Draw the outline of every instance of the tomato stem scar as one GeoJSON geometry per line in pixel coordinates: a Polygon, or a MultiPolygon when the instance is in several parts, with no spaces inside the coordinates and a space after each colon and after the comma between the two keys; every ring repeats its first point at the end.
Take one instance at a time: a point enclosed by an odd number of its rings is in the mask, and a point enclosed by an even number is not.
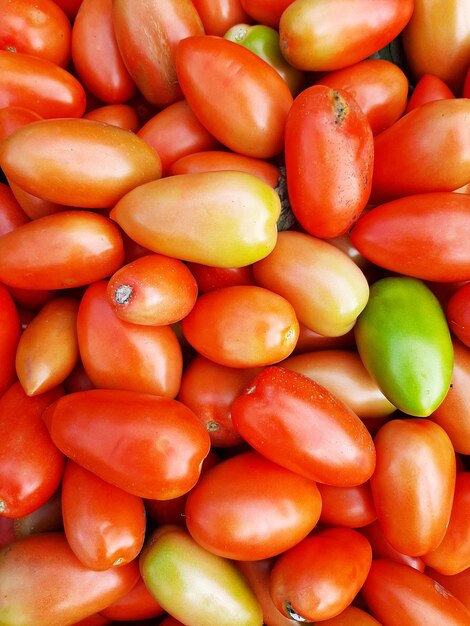
{"type": "Polygon", "coordinates": [[[129,302],[133,294],[133,290],[131,286],[127,285],[120,285],[115,291],[114,298],[117,304],[123,305],[129,302]]]}

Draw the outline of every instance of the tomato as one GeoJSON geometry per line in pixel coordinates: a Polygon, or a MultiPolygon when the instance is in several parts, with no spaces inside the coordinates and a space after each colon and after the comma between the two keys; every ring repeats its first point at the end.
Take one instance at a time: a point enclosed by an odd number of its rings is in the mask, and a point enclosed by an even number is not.
{"type": "Polygon", "coordinates": [[[299,338],[293,353],[294,355],[316,350],[327,349],[355,349],[355,345],[353,329],[351,329],[347,334],[334,337],[330,337],[318,334],[300,323],[300,327],[299,338]]]}
{"type": "Polygon", "coordinates": [[[219,289],[200,296],[192,310],[181,322],[181,328],[186,339],[197,352],[209,359],[224,366],[245,368],[258,367],[280,361],[290,355],[294,348],[299,332],[299,326],[293,307],[285,298],[273,292],[258,286],[242,285],[219,289]]]}
{"type": "Polygon", "coordinates": [[[371,566],[372,552],[368,540],[356,531],[348,528],[331,528],[313,534],[279,556],[273,567],[270,577],[270,592],[274,602],[279,611],[299,621],[322,621],[336,616],[349,606],[364,582],[371,566]]]}
{"type": "Polygon", "coordinates": [[[196,623],[200,626],[262,626],[263,622],[261,608],[248,583],[231,561],[215,555],[207,551],[193,540],[187,531],[175,526],[162,526],[149,537],[140,557],[140,567],[145,584],[158,603],[172,616],[186,624],[196,623]]]}
{"type": "Polygon", "coordinates": [[[186,316],[195,304],[198,293],[197,282],[185,264],[177,259],[155,254],[142,257],[120,268],[110,279],[107,288],[107,295],[110,306],[118,317],[122,320],[136,324],[153,325],[173,324],[186,316]]]}
{"type": "Polygon", "coordinates": [[[409,20],[413,11],[413,0],[386,0],[378,3],[373,0],[353,0],[346,4],[341,0],[296,0],[287,7],[280,19],[279,28],[281,50],[287,61],[295,67],[311,71],[328,71],[346,67],[364,59],[382,48],[396,37],[402,30],[409,20]]]}
{"type": "Polygon", "coordinates": [[[211,438],[212,445],[218,447],[227,447],[240,444],[243,440],[233,425],[231,415],[231,405],[260,370],[256,368],[236,368],[224,366],[211,361],[200,355],[196,355],[186,367],[182,375],[181,384],[177,398],[192,410],[205,426],[211,438]]]}
{"type": "Polygon", "coordinates": [[[1,144],[0,153],[0,164],[6,176],[25,190],[44,199],[73,206],[89,208],[109,208],[130,190],[139,185],[161,177],[161,163],[158,154],[141,139],[131,132],[105,123],[83,119],[56,119],[36,122],[23,126],[1,144]],[[53,178],[62,180],[60,185],[50,185],[53,178]]]}
{"type": "Polygon", "coordinates": [[[150,593],[141,576],[135,586],[125,595],[100,612],[100,615],[118,623],[127,620],[131,621],[157,617],[164,614],[164,611],[150,593]]]}
{"type": "Polygon", "coordinates": [[[302,227],[312,235],[322,238],[336,237],[348,231],[368,203],[371,189],[374,155],[374,145],[372,131],[366,116],[349,92],[330,88],[323,85],[314,85],[299,93],[288,114],[285,131],[285,155],[288,191],[292,210],[302,227]]]}
{"type": "Polygon", "coordinates": [[[427,566],[446,575],[454,575],[460,573],[470,567],[470,472],[457,472],[455,486],[455,491],[449,523],[442,541],[434,550],[424,555],[423,559],[427,566]]]}
{"type": "Polygon", "coordinates": [[[470,140],[467,121],[470,113],[470,100],[462,98],[453,98],[432,101],[412,110],[375,138],[374,168],[371,197],[371,201],[376,204],[409,195],[440,191],[453,191],[469,182],[470,158],[468,154],[468,147],[470,140]],[[442,153],[446,155],[445,161],[441,157],[442,153]],[[419,153],[419,159],[414,158],[419,153]]]}
{"type": "Polygon", "coordinates": [[[358,352],[365,366],[384,394],[393,405],[408,415],[427,417],[441,404],[449,389],[453,366],[453,347],[445,316],[437,299],[427,286],[420,280],[404,276],[396,276],[379,279],[371,287],[368,303],[358,318],[354,330],[358,352]]]}
{"type": "Polygon", "coordinates": [[[154,2],[147,0],[113,0],[112,13],[115,36],[123,60],[136,85],[148,102],[162,108],[182,98],[175,66],[176,49],[180,40],[192,36],[203,35],[204,31],[201,20],[191,0],[160,0],[157,6],[154,2]]]}
{"type": "Polygon", "coordinates": [[[242,8],[257,22],[276,28],[278,27],[280,18],[283,12],[294,0],[241,0],[242,8]]]}
{"type": "Polygon", "coordinates": [[[6,106],[0,110],[0,141],[2,141],[12,134],[16,129],[29,123],[43,119],[39,114],[27,108],[16,106],[6,106]]]}
{"type": "Polygon", "coordinates": [[[442,79],[432,74],[427,73],[422,75],[418,82],[416,84],[408,102],[406,110],[407,113],[418,106],[420,106],[430,101],[442,99],[450,99],[455,97],[453,93],[442,79]]]}
{"type": "Polygon", "coordinates": [[[214,35],[223,36],[229,28],[239,23],[250,20],[250,18],[243,8],[240,0],[193,0],[193,3],[200,17],[204,27],[204,31],[206,35],[214,35]]]}
{"type": "Polygon", "coordinates": [[[32,220],[49,215],[74,208],[60,203],[49,201],[34,195],[26,191],[14,182],[10,180],[9,183],[10,188],[16,200],[29,219],[32,220]]]}
{"type": "Polygon", "coordinates": [[[400,626],[404,624],[408,626],[420,626],[424,624],[445,624],[449,626],[467,626],[470,619],[470,613],[461,602],[438,583],[428,576],[408,566],[384,559],[377,559],[372,562],[369,574],[362,588],[362,594],[372,615],[388,626],[400,626]]]}
{"type": "Polygon", "coordinates": [[[315,526],[319,518],[321,507],[321,498],[316,483],[272,462],[257,452],[248,451],[223,461],[207,471],[188,495],[185,510],[187,528],[197,543],[214,554],[236,560],[254,560],[267,558],[278,554],[293,546],[307,535],[315,526]],[[287,509],[290,515],[284,515],[287,509]]]}
{"type": "Polygon", "coordinates": [[[408,80],[405,73],[395,64],[383,59],[366,59],[350,66],[338,70],[325,73],[317,82],[333,89],[348,91],[354,98],[366,115],[374,135],[378,134],[390,126],[400,118],[404,112],[407,105],[408,91],[408,80]]]}
{"type": "Polygon", "coordinates": [[[320,517],[320,522],[329,526],[338,526],[352,528],[359,528],[373,522],[377,518],[369,481],[360,485],[349,487],[336,487],[319,483],[318,486],[322,501],[322,509],[320,517]]]}
{"type": "Polygon", "coordinates": [[[16,370],[15,363],[16,353],[21,334],[21,323],[16,305],[9,291],[4,285],[0,283],[0,361],[2,365],[0,369],[0,396],[16,381],[16,370]]]}
{"type": "Polygon", "coordinates": [[[100,572],[93,571],[83,566],[71,550],[63,533],[43,533],[19,540],[0,551],[0,578],[2,590],[0,601],[0,609],[5,626],[27,626],[33,623],[37,626],[47,626],[63,624],[71,624],[96,612],[101,610],[128,592],[137,582],[139,575],[138,565],[136,561],[119,568],[113,568],[100,572]]]}
{"type": "Polygon", "coordinates": [[[425,280],[449,282],[470,280],[470,256],[466,243],[470,234],[470,228],[468,224],[470,212],[470,195],[447,192],[435,192],[407,196],[378,206],[364,214],[354,226],[351,235],[351,240],[361,254],[377,265],[392,271],[425,280]],[[416,255],[417,249],[423,251],[416,255]],[[438,222],[440,229],[435,229],[438,222]]]}
{"type": "Polygon", "coordinates": [[[459,574],[451,575],[453,576],[444,575],[430,568],[426,568],[426,574],[436,581],[452,594],[458,598],[466,607],[470,612],[470,568],[468,568],[459,574]]]}
{"type": "Polygon", "coordinates": [[[62,483],[62,509],[65,534],[70,547],[84,566],[92,570],[102,571],[114,567],[120,567],[136,558],[139,554],[144,542],[146,522],[144,505],[142,499],[106,482],[91,472],[69,460],[66,465],[62,483]]]}
{"type": "Polygon", "coordinates": [[[426,73],[434,74],[443,80],[452,89],[460,95],[467,68],[469,64],[470,44],[470,8],[466,2],[461,0],[414,0],[414,9],[412,17],[402,34],[402,40],[407,62],[412,73],[417,81],[426,73]]]}
{"type": "Polygon", "coordinates": [[[79,349],[83,366],[93,385],[98,388],[128,390],[149,393],[174,399],[178,391],[181,379],[182,365],[182,357],[181,348],[175,333],[169,325],[157,326],[139,325],[121,320],[115,314],[107,298],[107,281],[98,281],[88,287],[82,298],[78,314],[77,327],[79,349]]]}
{"type": "Polygon", "coordinates": [[[277,238],[276,222],[280,214],[280,200],[274,189],[253,175],[234,171],[218,171],[167,177],[138,187],[127,194],[115,205],[110,215],[133,240],[155,252],[183,260],[221,267],[234,267],[248,265],[264,257],[272,251],[277,238]]]}
{"type": "Polygon", "coordinates": [[[59,7],[64,11],[72,22],[75,18],[79,8],[83,0],[54,0],[59,7]]]}
{"type": "Polygon", "coordinates": [[[178,401],[149,394],[118,390],[90,390],[66,395],[53,405],[44,416],[53,441],[68,457],[106,481],[134,495],[152,499],[169,499],[186,493],[198,480],[201,464],[210,449],[210,438],[191,410],[178,401]]]}
{"type": "Polygon", "coordinates": [[[380,626],[382,625],[369,614],[355,606],[351,605],[335,617],[322,621],[322,626],[380,626]]]}
{"type": "Polygon", "coordinates": [[[122,239],[116,226],[111,220],[98,214],[82,211],[65,211],[34,220],[19,227],[0,238],[0,279],[8,285],[28,289],[59,289],[84,285],[102,278],[114,272],[121,265],[123,257],[122,239]]]}
{"type": "Polygon", "coordinates": [[[133,107],[127,104],[119,104],[111,104],[91,110],[83,116],[86,119],[91,119],[97,121],[103,122],[137,133],[140,127],[140,122],[137,113],[133,107]]]}
{"type": "Polygon", "coordinates": [[[0,398],[0,427],[2,435],[1,440],[0,469],[1,482],[0,503],[0,515],[10,518],[16,518],[29,514],[48,500],[59,486],[62,476],[64,464],[64,456],[53,443],[41,419],[41,415],[45,408],[51,404],[63,394],[63,390],[59,387],[33,398],[27,396],[17,381],[8,388],[0,398]]]}
{"type": "Polygon", "coordinates": [[[53,495],[43,504],[27,515],[12,520],[14,532],[14,539],[20,539],[27,536],[38,533],[59,531],[63,530],[62,512],[61,505],[61,490],[60,486],[53,495]]]}
{"type": "Polygon", "coordinates": [[[425,572],[425,564],[422,558],[417,556],[411,556],[403,553],[394,548],[386,538],[378,521],[375,521],[365,526],[358,528],[359,532],[365,536],[371,545],[374,559],[379,558],[388,559],[408,566],[416,569],[421,572],[425,572]]]}
{"type": "Polygon", "coordinates": [[[292,305],[300,322],[317,333],[328,336],[337,336],[345,334],[352,328],[358,316],[366,305],[369,293],[369,287],[363,272],[346,255],[331,244],[305,233],[293,231],[278,232],[277,241],[272,252],[253,266],[254,276],[257,284],[286,298],[292,305]]]}
{"type": "Polygon", "coordinates": [[[8,106],[17,106],[30,109],[44,118],[69,117],[78,118],[84,113],[86,101],[86,94],[80,82],[70,73],[53,62],[27,54],[8,52],[0,49],[0,108],[8,106]]]}
{"type": "Polygon", "coordinates": [[[244,439],[262,454],[274,462],[312,480],[335,486],[355,486],[367,481],[373,473],[375,465],[375,448],[367,429],[355,413],[323,387],[306,376],[279,366],[273,366],[264,369],[245,390],[243,394],[232,404],[232,419],[236,428],[244,439]]]}
{"type": "Polygon", "coordinates": [[[0,235],[6,234],[17,227],[28,222],[29,220],[28,216],[26,215],[17,201],[9,186],[3,183],[0,183],[0,235]]]}
{"type": "Polygon", "coordinates": [[[242,285],[256,285],[253,275],[252,265],[245,266],[238,268],[220,268],[192,262],[188,262],[187,265],[197,282],[200,295],[223,287],[242,285]]]}
{"type": "Polygon", "coordinates": [[[365,368],[357,352],[344,349],[324,349],[291,356],[282,362],[283,367],[296,371],[312,379],[329,390],[335,396],[346,404],[361,418],[377,418],[389,415],[395,411],[395,407],[387,400],[365,368]]]}
{"type": "Polygon", "coordinates": [[[249,156],[267,159],[275,156],[282,151],[286,118],[292,102],[292,96],[286,83],[276,71],[249,50],[223,38],[212,36],[200,36],[186,38],[178,45],[176,59],[177,76],[182,90],[191,108],[202,124],[224,145],[234,151],[249,156]],[[205,79],[209,74],[212,80],[205,79]]]}
{"type": "Polygon", "coordinates": [[[469,329],[470,307],[470,284],[466,283],[458,289],[450,298],[447,304],[446,314],[450,329],[455,336],[467,346],[470,346],[470,333],[469,329]]]}
{"type": "Polygon", "coordinates": [[[378,464],[370,481],[378,520],[385,537],[395,549],[411,556],[421,556],[435,549],[443,539],[449,522],[454,494],[456,469],[455,454],[451,441],[443,429],[432,421],[422,418],[392,419],[381,427],[374,439],[378,464]]]}

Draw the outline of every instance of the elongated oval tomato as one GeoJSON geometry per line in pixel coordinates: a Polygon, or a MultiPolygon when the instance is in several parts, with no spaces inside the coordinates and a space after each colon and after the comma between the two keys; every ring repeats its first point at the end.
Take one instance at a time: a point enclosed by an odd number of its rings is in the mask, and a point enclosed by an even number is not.
{"type": "Polygon", "coordinates": [[[104,216],[95,213],[82,211],[64,211],[29,222],[6,234],[0,238],[0,280],[14,287],[29,289],[59,289],[84,285],[103,278],[117,270],[123,259],[123,243],[119,230],[113,222],[104,216]]]}
{"type": "Polygon", "coordinates": [[[248,265],[264,257],[272,251],[277,239],[276,223],[280,213],[280,200],[274,189],[253,175],[234,171],[219,171],[168,177],[138,187],[127,194],[115,205],[110,215],[133,240],[152,251],[183,260],[221,267],[238,267],[248,265]]]}
{"type": "Polygon", "coordinates": [[[212,36],[201,36],[184,39],[178,46],[176,60],[177,76],[184,94],[190,106],[203,125],[224,145],[236,152],[260,158],[271,158],[282,151],[286,118],[292,102],[292,95],[286,83],[275,70],[251,51],[223,38],[212,36]]]}
{"type": "Polygon", "coordinates": [[[468,568],[459,574],[452,575],[450,576],[442,574],[430,568],[426,568],[426,574],[461,601],[470,613],[470,568],[468,568]]]}
{"type": "Polygon", "coordinates": [[[377,206],[359,218],[351,233],[351,241],[361,254],[375,264],[394,272],[427,280],[443,282],[454,282],[470,280],[470,254],[467,243],[470,237],[470,195],[450,192],[436,192],[408,196],[377,206]],[[415,252],[421,250],[420,255],[415,252]]]}
{"type": "Polygon", "coordinates": [[[250,445],[272,461],[312,480],[334,486],[352,486],[361,484],[371,478],[375,465],[375,451],[372,439],[365,426],[355,413],[323,387],[307,377],[279,366],[264,368],[232,405],[232,420],[239,433],[250,445]]]}
{"type": "Polygon", "coordinates": [[[13,106],[18,106],[31,109],[43,118],[69,117],[78,118],[85,112],[86,96],[84,89],[79,81],[70,73],[53,62],[27,54],[9,52],[0,50],[0,107],[13,106]]]}
{"type": "Polygon", "coordinates": [[[204,31],[206,35],[215,35],[222,36],[227,32],[229,28],[237,24],[250,20],[250,18],[241,5],[241,0],[193,0],[193,3],[200,16],[204,27],[204,31]]]}
{"type": "Polygon", "coordinates": [[[292,4],[293,0],[241,0],[242,7],[255,21],[277,29],[282,14],[287,7],[292,4]]]}
{"type": "Polygon", "coordinates": [[[413,0],[383,0],[379,4],[373,0],[351,0],[346,3],[342,0],[297,0],[288,6],[280,18],[279,28],[281,49],[288,62],[300,69],[311,71],[325,71],[334,70],[351,65],[366,58],[392,41],[402,30],[409,20],[413,11],[413,0]]]}
{"type": "Polygon", "coordinates": [[[371,189],[374,157],[374,145],[372,131],[366,116],[349,92],[330,88],[324,85],[314,85],[301,92],[294,102],[287,117],[285,132],[285,154],[287,181],[291,208],[303,228],[312,235],[323,238],[331,238],[346,233],[368,203],[371,189]]]}
{"type": "Polygon", "coordinates": [[[72,624],[101,610],[128,592],[135,585],[139,578],[139,569],[136,561],[119,568],[113,568],[100,572],[91,570],[82,565],[70,548],[64,534],[59,532],[37,534],[17,541],[0,551],[0,582],[2,590],[0,601],[0,609],[5,626],[49,626],[53,624],[72,624]],[[45,588],[50,591],[45,594],[45,588]]]}
{"type": "Polygon", "coordinates": [[[158,326],[138,325],[121,320],[115,314],[107,299],[107,281],[98,281],[88,287],[81,300],[77,321],[78,344],[83,366],[93,385],[98,388],[128,390],[149,393],[170,398],[176,397],[180,384],[182,369],[182,355],[181,348],[175,333],[169,325],[158,326]]]}
{"type": "Polygon", "coordinates": [[[30,221],[28,217],[24,212],[15,197],[10,187],[6,184],[0,182],[0,235],[7,233],[19,226],[30,221]]]}
{"type": "Polygon", "coordinates": [[[443,80],[433,74],[426,73],[422,75],[418,82],[416,84],[408,102],[406,110],[407,113],[413,109],[426,103],[434,100],[454,98],[454,94],[443,80]]]}
{"type": "Polygon", "coordinates": [[[111,124],[130,131],[137,133],[140,127],[140,122],[137,111],[130,104],[120,103],[110,104],[91,110],[83,116],[86,119],[90,119],[111,124]]]}
{"type": "Polygon", "coordinates": [[[43,199],[28,192],[23,189],[11,180],[9,182],[10,188],[15,198],[20,205],[25,214],[32,220],[59,212],[76,208],[59,203],[43,199]]]}
{"type": "Polygon", "coordinates": [[[336,616],[323,621],[322,622],[322,626],[383,626],[377,620],[363,610],[353,605],[349,605],[346,609],[336,616]]]}
{"type": "Polygon", "coordinates": [[[470,348],[470,287],[467,282],[452,294],[447,304],[446,310],[446,314],[449,325],[452,332],[461,342],[470,348]]]}
{"type": "Polygon", "coordinates": [[[0,141],[2,141],[18,128],[31,122],[43,119],[41,116],[31,109],[12,105],[14,106],[8,106],[0,109],[0,141]]]}
{"type": "Polygon", "coordinates": [[[161,163],[158,154],[134,133],[108,124],[86,119],[56,119],[35,122],[19,129],[2,143],[0,151],[0,164],[6,176],[26,191],[47,200],[72,206],[88,208],[109,208],[130,190],[139,185],[161,177],[161,163]],[[60,185],[51,185],[51,179],[62,181],[60,185]]]}
{"type": "Polygon", "coordinates": [[[201,463],[209,452],[210,440],[208,433],[196,418],[191,410],[178,401],[149,394],[118,390],[91,390],[68,394],[53,404],[44,416],[53,441],[68,457],[106,481],[132,494],[149,499],[169,499],[184,494],[195,485],[199,477],[201,463]]]}
{"type": "Polygon", "coordinates": [[[318,485],[322,501],[322,508],[319,521],[328,526],[337,526],[351,528],[359,528],[370,524],[376,520],[377,516],[370,486],[370,481],[351,487],[337,487],[320,483],[318,485]]]}
{"type": "Polygon", "coordinates": [[[450,519],[455,486],[456,465],[455,454],[450,439],[442,428],[433,422],[423,418],[393,419],[382,426],[374,439],[377,457],[377,465],[370,482],[378,519],[384,535],[391,545],[399,551],[412,556],[421,556],[435,549],[443,539],[450,519]]]}
{"type": "Polygon", "coordinates": [[[374,168],[371,197],[371,201],[376,204],[409,195],[440,191],[453,191],[468,183],[470,178],[470,158],[468,147],[470,140],[470,126],[468,122],[470,114],[470,100],[463,98],[434,100],[409,112],[375,138],[374,168]],[[446,160],[440,157],[446,154],[446,160]],[[414,158],[419,153],[419,159],[414,158]]]}
{"type": "Polygon", "coordinates": [[[375,521],[358,529],[368,540],[371,545],[374,559],[381,558],[388,559],[408,566],[416,569],[421,572],[425,572],[425,563],[421,557],[414,557],[403,553],[394,548],[386,538],[378,521],[375,521]]]}
{"type": "Polygon", "coordinates": [[[16,376],[16,368],[15,361],[18,344],[21,336],[21,322],[16,304],[7,288],[2,284],[0,284],[0,360],[1,364],[0,373],[0,396],[15,382],[16,376]]]}
{"type": "Polygon", "coordinates": [[[188,262],[187,264],[191,272],[194,276],[197,282],[200,295],[223,287],[242,285],[256,285],[253,275],[252,265],[245,266],[237,268],[220,268],[192,262],[188,262]]]}
{"type": "Polygon", "coordinates": [[[222,365],[241,368],[259,367],[280,361],[291,354],[295,346],[299,332],[299,325],[292,305],[283,297],[269,290],[258,286],[243,285],[218,289],[200,296],[192,310],[181,322],[182,332],[189,343],[203,356],[222,365]]]}
{"type": "Polygon", "coordinates": [[[135,586],[124,596],[120,598],[105,609],[99,613],[103,618],[107,618],[106,625],[109,619],[113,621],[136,620],[142,620],[161,616],[165,613],[164,609],[159,605],[150,593],[145,584],[141,576],[135,586]]]}

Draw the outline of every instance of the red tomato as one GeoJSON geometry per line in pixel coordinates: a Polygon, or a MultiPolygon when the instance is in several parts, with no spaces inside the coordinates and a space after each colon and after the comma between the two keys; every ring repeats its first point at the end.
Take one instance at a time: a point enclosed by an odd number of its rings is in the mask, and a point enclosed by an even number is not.
{"type": "Polygon", "coordinates": [[[458,289],[454,293],[450,298],[447,304],[446,313],[449,326],[454,335],[467,346],[470,347],[470,283],[466,283],[458,289]]]}
{"type": "Polygon", "coordinates": [[[315,527],[321,511],[321,498],[315,483],[272,462],[255,452],[250,451],[237,455],[218,464],[206,472],[188,496],[185,509],[187,528],[197,543],[210,552],[230,559],[243,560],[255,560],[267,558],[281,553],[295,545],[315,527]]]}
{"type": "Polygon", "coordinates": [[[388,559],[403,564],[416,569],[421,572],[425,572],[425,563],[421,557],[413,557],[398,551],[393,547],[385,537],[379,523],[375,521],[358,529],[368,540],[371,545],[374,559],[379,558],[388,559]]]}
{"type": "Polygon", "coordinates": [[[128,104],[111,104],[91,110],[83,116],[86,119],[90,119],[103,122],[137,133],[140,127],[140,123],[138,115],[134,108],[128,104]]]}
{"type": "Polygon", "coordinates": [[[55,0],[56,4],[61,7],[63,10],[72,22],[75,19],[76,15],[83,0],[55,0]]]}
{"type": "Polygon", "coordinates": [[[0,50],[0,108],[11,106],[16,106],[30,109],[44,118],[69,117],[78,118],[84,113],[86,101],[86,94],[80,82],[71,74],[53,62],[27,54],[9,52],[0,50]]]}
{"type": "Polygon", "coordinates": [[[369,481],[360,485],[349,487],[336,487],[319,483],[318,486],[322,500],[322,509],[320,517],[320,522],[329,526],[336,526],[352,528],[359,528],[373,522],[377,518],[369,481]]]}
{"type": "Polygon", "coordinates": [[[349,92],[330,88],[323,85],[315,85],[306,89],[297,96],[287,118],[285,130],[285,153],[287,180],[291,207],[302,227],[312,235],[323,238],[336,237],[346,232],[355,221],[368,203],[371,189],[374,155],[373,135],[367,117],[349,92]]]}
{"type": "Polygon", "coordinates": [[[201,20],[191,0],[160,0],[157,4],[151,0],[142,0],[137,3],[133,0],[113,0],[112,7],[114,30],[120,52],[127,68],[139,90],[148,101],[161,109],[182,98],[175,67],[176,49],[180,40],[194,35],[203,35],[204,31],[201,20]]]}
{"type": "Polygon", "coordinates": [[[13,524],[15,539],[19,539],[34,534],[46,532],[63,531],[63,526],[61,500],[61,488],[59,487],[53,495],[42,505],[29,514],[13,520],[13,524]]]}
{"type": "Polygon", "coordinates": [[[197,282],[199,293],[203,294],[220,288],[241,285],[255,285],[252,266],[250,265],[234,268],[223,268],[215,267],[193,262],[188,262],[187,265],[197,282]]]}
{"type": "Polygon", "coordinates": [[[9,182],[10,188],[16,200],[30,220],[32,220],[62,211],[69,210],[74,207],[67,206],[63,204],[43,199],[28,192],[23,189],[11,180],[9,182]]]}
{"type": "Polygon", "coordinates": [[[181,322],[182,331],[188,342],[203,356],[221,365],[246,368],[257,367],[278,362],[290,355],[296,343],[299,331],[299,325],[292,305],[283,297],[259,286],[242,285],[220,289],[201,295],[192,310],[181,322]]]}
{"type": "Polygon", "coordinates": [[[275,70],[259,57],[244,47],[220,37],[210,36],[185,38],[178,46],[176,58],[177,76],[184,94],[192,110],[209,132],[228,148],[245,155],[266,159],[273,157],[282,151],[286,118],[292,103],[292,95],[286,83],[275,70]]]}
{"type": "Polygon", "coordinates": [[[151,499],[169,499],[187,493],[196,483],[199,477],[201,463],[208,453],[210,446],[209,436],[191,410],[178,401],[149,394],[118,390],[91,390],[65,395],[45,413],[44,417],[54,442],[68,457],[106,481],[134,495],[151,499]]]}
{"type": "Polygon", "coordinates": [[[77,319],[78,342],[83,366],[93,385],[98,388],[128,390],[149,393],[174,399],[180,386],[182,367],[182,355],[180,345],[174,332],[169,325],[159,326],[139,325],[120,320],[115,314],[109,303],[107,296],[107,281],[99,281],[89,286],[82,298],[77,319]]]}
{"type": "Polygon", "coordinates": [[[16,381],[16,370],[15,361],[17,348],[21,334],[21,325],[17,307],[10,293],[5,286],[0,283],[0,360],[1,364],[0,373],[0,396],[16,381]]]}
{"type": "Polygon", "coordinates": [[[3,183],[0,183],[0,236],[9,232],[19,226],[28,222],[29,218],[24,212],[13,194],[9,186],[3,183]]]}
{"type": "Polygon", "coordinates": [[[125,595],[100,612],[100,615],[114,622],[120,623],[125,620],[131,621],[157,617],[163,615],[164,611],[149,592],[142,578],[139,579],[135,586],[125,595]]]}
{"type": "Polygon", "coordinates": [[[72,624],[101,610],[129,592],[139,579],[139,569],[136,561],[119,568],[113,568],[100,572],[93,571],[83,566],[71,550],[63,533],[43,533],[19,540],[0,551],[0,582],[2,590],[0,601],[0,609],[5,626],[26,626],[30,624],[37,626],[51,626],[51,624],[72,624]]]}
{"type": "Polygon", "coordinates": [[[252,446],[269,459],[312,480],[331,485],[344,487],[358,485],[368,480],[373,472],[375,464],[375,448],[367,429],[355,413],[323,387],[305,376],[278,366],[264,369],[237,400],[232,405],[232,421],[242,437],[252,446]]]}
{"type": "Polygon", "coordinates": [[[83,0],[78,11],[73,25],[71,50],[74,66],[82,82],[90,92],[103,102],[110,103],[122,103],[130,99],[136,91],[136,85],[127,70],[118,47],[113,25],[112,0],[83,0]]]}
{"type": "Polygon", "coordinates": [[[336,616],[321,622],[322,626],[382,626],[378,621],[373,618],[370,614],[355,606],[351,605],[346,608],[346,609],[336,616]]]}
{"type": "Polygon", "coordinates": [[[241,0],[241,4],[244,10],[257,22],[277,29],[282,14],[287,7],[292,4],[293,0],[241,0]]]}
{"type": "Polygon", "coordinates": [[[450,99],[455,97],[453,93],[449,88],[445,82],[438,77],[432,74],[423,74],[415,86],[413,91],[409,99],[406,109],[407,113],[417,107],[431,101],[443,99],[450,99]]]}
{"type": "Polygon", "coordinates": [[[450,518],[455,486],[456,463],[454,449],[448,436],[440,426],[425,418],[393,419],[382,426],[374,439],[377,457],[377,465],[371,480],[372,491],[378,519],[386,539],[399,551],[412,556],[421,556],[435,549],[443,539],[450,518]]]}
{"type": "Polygon", "coordinates": [[[421,626],[425,624],[444,624],[448,626],[467,626],[470,622],[470,613],[461,602],[430,577],[408,566],[384,559],[376,559],[372,563],[369,574],[362,588],[362,594],[371,613],[379,620],[388,626],[421,626]]]}
{"type": "Polygon", "coordinates": [[[313,534],[279,556],[273,567],[270,577],[270,592],[277,609],[283,614],[301,621],[322,621],[337,615],[350,605],[364,582],[371,566],[372,553],[369,541],[355,530],[344,528],[331,528],[313,534]]]}
{"type": "Polygon", "coordinates": [[[15,106],[6,106],[0,110],[0,141],[2,141],[12,134],[16,129],[29,123],[43,119],[41,116],[34,111],[23,107],[15,106]]]}
{"type": "Polygon", "coordinates": [[[0,428],[1,432],[0,475],[1,488],[0,499],[0,515],[10,518],[15,518],[27,515],[46,502],[54,493],[58,487],[62,478],[64,463],[64,456],[53,443],[41,418],[41,414],[46,408],[63,394],[63,389],[57,388],[31,399],[27,396],[17,381],[5,391],[0,400],[0,428]]]}
{"type": "Polygon", "coordinates": [[[453,576],[444,575],[430,568],[426,568],[426,574],[436,581],[452,594],[458,598],[466,607],[470,612],[470,568],[468,568],[459,574],[451,575],[453,576]]]}
{"type": "Polygon", "coordinates": [[[205,34],[223,36],[233,26],[250,21],[250,17],[244,10],[242,6],[241,0],[193,0],[193,3],[200,17],[203,24],[205,34]]]}

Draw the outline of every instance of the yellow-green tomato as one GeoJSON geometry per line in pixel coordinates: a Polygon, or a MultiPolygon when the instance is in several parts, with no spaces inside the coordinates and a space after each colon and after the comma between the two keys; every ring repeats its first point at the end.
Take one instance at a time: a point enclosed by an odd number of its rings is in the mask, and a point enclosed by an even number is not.
{"type": "Polygon", "coordinates": [[[262,626],[263,622],[262,610],[246,579],[230,560],[215,555],[207,551],[196,543],[184,528],[167,525],[159,528],[150,536],[141,553],[140,560],[140,571],[146,586],[151,594],[164,610],[187,626],[262,626]]]}
{"type": "Polygon", "coordinates": [[[280,200],[275,190],[256,176],[244,172],[230,171],[214,171],[166,177],[137,187],[124,196],[109,214],[134,241],[150,250],[186,261],[190,261],[216,267],[240,267],[252,264],[268,255],[274,247],[277,239],[277,222],[281,208],[280,200]]]}
{"type": "Polygon", "coordinates": [[[403,276],[382,278],[371,286],[369,301],[358,319],[354,330],[358,351],[365,366],[390,402],[404,413],[419,417],[429,416],[441,403],[449,390],[453,369],[454,353],[450,334],[444,313],[439,302],[432,292],[421,280],[403,276]]]}

